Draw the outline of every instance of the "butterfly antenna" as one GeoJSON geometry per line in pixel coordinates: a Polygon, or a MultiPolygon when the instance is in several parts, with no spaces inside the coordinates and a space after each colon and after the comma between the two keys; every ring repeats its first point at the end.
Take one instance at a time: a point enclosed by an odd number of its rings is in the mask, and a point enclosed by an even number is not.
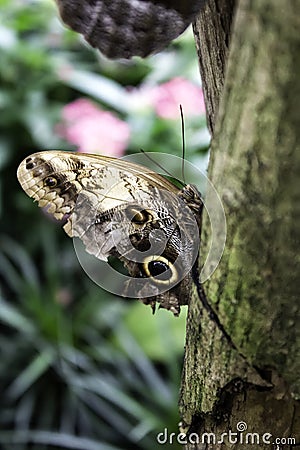
{"type": "MultiPolygon", "coordinates": [[[[145,156],[153,163],[159,168],[166,174],[170,176],[170,177],[174,179],[175,178],[173,174],[169,172],[169,171],[156,161],[147,153],[142,149],[140,148],[141,153],[145,156]]],[[[184,183],[180,182],[182,181],[176,179],[183,187],[184,185],[184,183]]]]}
{"type": "Polygon", "coordinates": [[[185,169],[185,133],[184,118],[182,105],[180,103],[179,108],[180,108],[181,124],[182,143],[182,165],[181,169],[182,173],[182,179],[184,183],[185,184],[186,184],[185,179],[185,173],[184,175],[185,169]]]}

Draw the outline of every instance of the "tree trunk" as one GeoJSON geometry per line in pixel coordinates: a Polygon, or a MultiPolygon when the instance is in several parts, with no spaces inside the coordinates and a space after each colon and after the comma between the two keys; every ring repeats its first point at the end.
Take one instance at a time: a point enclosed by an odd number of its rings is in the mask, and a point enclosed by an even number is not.
{"type": "MultiPolygon", "coordinates": [[[[300,1],[287,0],[283,3],[276,0],[240,0],[235,19],[224,86],[212,145],[209,175],[222,200],[227,220],[227,243],[221,263],[212,277],[204,286],[206,299],[200,287],[191,300],[188,317],[185,361],[180,402],[181,415],[186,426],[186,449],[244,449],[254,442],[252,448],[273,449],[291,448],[291,444],[300,443],[300,366],[299,269],[300,190],[299,186],[300,162],[300,125],[299,116],[300,94],[300,1]],[[275,440],[282,437],[296,439],[289,442],[275,440]],[[204,307],[206,300],[210,308],[204,307]]],[[[208,217],[204,216],[202,236],[202,255],[208,252],[210,227],[208,217]]],[[[205,72],[204,88],[213,85],[216,78],[213,73],[215,66],[214,62],[205,72]]],[[[212,104],[217,105],[219,98],[217,93],[212,104]]],[[[212,62],[201,62],[202,67],[212,62]]]]}
{"type": "Polygon", "coordinates": [[[224,77],[229,47],[232,22],[236,0],[207,0],[200,12],[199,16],[193,26],[199,60],[199,64],[206,106],[207,124],[209,131],[213,134],[216,119],[218,111],[220,95],[222,92],[224,84],[224,77]]]}

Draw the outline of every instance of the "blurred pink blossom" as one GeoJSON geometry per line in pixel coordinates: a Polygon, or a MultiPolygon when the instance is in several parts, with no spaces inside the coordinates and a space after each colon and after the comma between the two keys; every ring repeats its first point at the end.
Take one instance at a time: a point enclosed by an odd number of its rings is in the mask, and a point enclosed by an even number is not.
{"type": "Polygon", "coordinates": [[[203,93],[202,89],[187,79],[177,77],[152,89],[151,95],[153,104],[156,112],[160,117],[168,119],[175,119],[179,117],[179,105],[182,105],[184,115],[187,116],[200,115],[205,113],[205,107],[203,93]]]}
{"type": "Polygon", "coordinates": [[[130,131],[128,124],[116,117],[113,113],[102,110],[88,99],[81,98],[70,103],[65,106],[62,111],[63,123],[60,123],[57,127],[58,134],[71,143],[77,145],[79,152],[88,153],[100,153],[106,155],[119,157],[123,155],[129,141],[130,131]]]}

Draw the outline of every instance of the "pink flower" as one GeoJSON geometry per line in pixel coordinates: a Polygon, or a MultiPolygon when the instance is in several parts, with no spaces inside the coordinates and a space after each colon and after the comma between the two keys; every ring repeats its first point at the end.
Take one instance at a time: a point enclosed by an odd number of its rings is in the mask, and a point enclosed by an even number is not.
{"type": "Polygon", "coordinates": [[[111,156],[119,157],[123,155],[129,141],[130,133],[128,124],[116,117],[113,113],[102,110],[89,100],[83,98],[74,101],[68,104],[63,108],[62,115],[64,122],[58,125],[57,130],[58,134],[71,143],[77,145],[79,152],[88,153],[99,153],[111,156]]]}
{"type": "Polygon", "coordinates": [[[168,119],[175,119],[179,117],[179,105],[182,105],[184,115],[188,116],[205,114],[205,107],[202,89],[190,81],[186,79],[177,77],[152,89],[152,102],[157,113],[160,117],[168,119]]]}

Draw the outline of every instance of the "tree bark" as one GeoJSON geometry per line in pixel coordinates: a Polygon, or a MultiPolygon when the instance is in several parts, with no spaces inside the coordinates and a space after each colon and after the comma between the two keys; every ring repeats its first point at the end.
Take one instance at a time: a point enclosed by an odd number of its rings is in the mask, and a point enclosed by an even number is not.
{"type": "Polygon", "coordinates": [[[200,73],[203,85],[204,96],[206,108],[207,124],[209,131],[213,134],[216,119],[218,111],[220,96],[223,90],[224,82],[224,77],[230,41],[231,29],[236,0],[208,0],[204,5],[199,14],[193,26],[194,33],[199,62],[200,73]]]}
{"type": "MultiPolygon", "coordinates": [[[[276,437],[293,438],[300,444],[300,344],[299,291],[300,191],[299,187],[300,161],[300,127],[299,116],[300,94],[300,3],[293,0],[287,0],[283,3],[276,0],[240,0],[237,8],[225,79],[211,153],[209,176],[222,199],[227,221],[227,243],[221,263],[210,281],[204,284],[206,299],[213,312],[204,307],[195,292],[189,307],[185,359],[181,393],[180,410],[187,432],[186,449],[245,449],[247,434],[256,444],[255,448],[292,448],[275,442],[276,437]],[[204,432],[213,432],[215,441],[213,446],[201,442],[204,432]],[[238,435],[223,437],[224,443],[220,443],[222,433],[230,430],[238,435]],[[248,427],[245,432],[239,426],[248,427]]],[[[208,217],[204,216],[202,236],[202,255],[208,252],[210,226],[208,217]]],[[[214,60],[200,64],[210,66],[205,72],[204,88],[215,83],[214,60]]],[[[218,105],[219,94],[211,104],[218,105]]],[[[215,118],[215,112],[209,110],[208,114],[215,118]]]]}

